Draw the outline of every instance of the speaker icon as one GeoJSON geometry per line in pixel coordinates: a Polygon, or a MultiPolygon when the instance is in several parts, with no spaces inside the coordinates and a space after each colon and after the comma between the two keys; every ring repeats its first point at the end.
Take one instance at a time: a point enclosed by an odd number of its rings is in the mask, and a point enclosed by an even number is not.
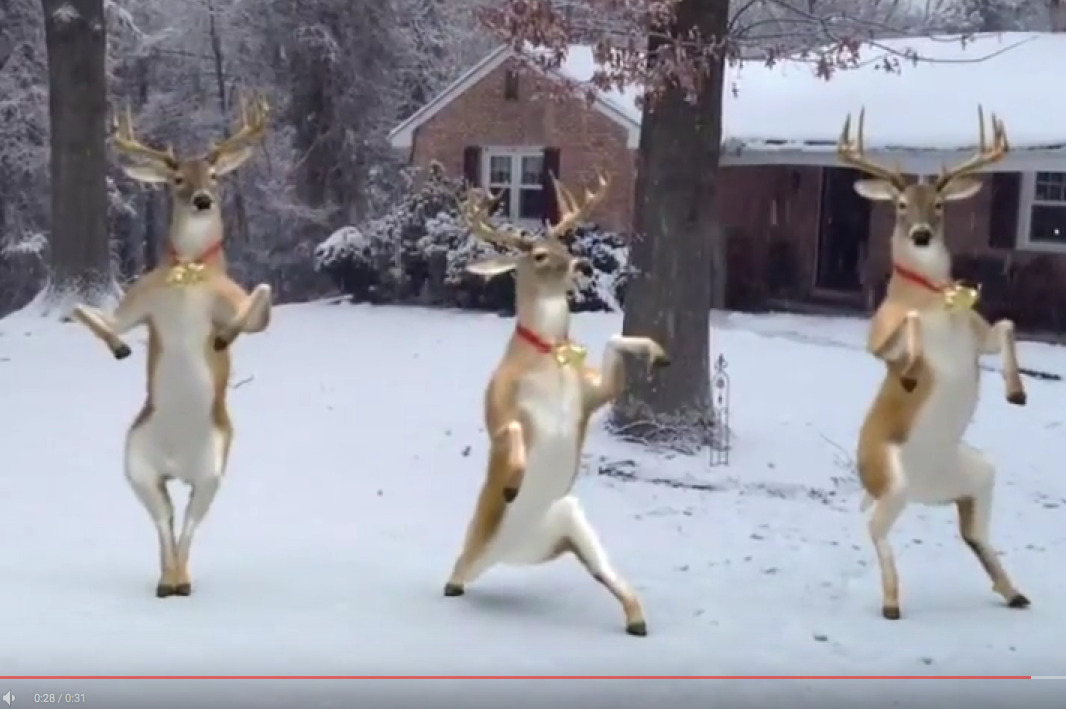
{"type": "Polygon", "coordinates": [[[14,695],[9,691],[2,696],[3,701],[8,705],[12,704],[14,699],[14,695]]]}

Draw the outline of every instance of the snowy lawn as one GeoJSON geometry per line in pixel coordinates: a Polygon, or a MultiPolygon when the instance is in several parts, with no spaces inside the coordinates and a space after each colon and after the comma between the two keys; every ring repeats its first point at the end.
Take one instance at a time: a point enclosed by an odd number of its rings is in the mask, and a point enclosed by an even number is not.
{"type": "MultiPolygon", "coordinates": [[[[570,558],[539,567],[493,569],[455,600],[441,595],[484,473],[483,387],[514,323],[491,315],[316,303],[278,308],[270,331],[238,341],[230,401],[237,433],[226,481],[192,549],[193,597],[156,600],[157,552],[155,533],[120,472],[124,430],[141,404],[144,390],[144,332],[128,337],[136,355],[119,363],[83,329],[19,316],[0,321],[0,393],[3,403],[0,539],[1,668],[8,674],[1062,674],[1066,632],[1064,552],[1066,548],[1065,383],[1027,379],[1029,406],[1008,407],[998,373],[985,373],[983,399],[969,438],[1000,466],[992,537],[1016,583],[1034,602],[1029,611],[1007,610],[957,534],[954,507],[908,509],[892,536],[900,563],[903,621],[881,619],[878,568],[858,509],[859,495],[850,461],[859,423],[883,370],[862,351],[863,321],[789,316],[717,317],[713,348],[727,355],[732,382],[734,447],[729,468],[709,468],[705,457],[657,457],[610,439],[596,423],[577,490],[619,569],[641,593],[649,621],[649,638],[627,637],[618,604],[570,558]],[[598,474],[603,465],[630,475],[598,474]]],[[[574,333],[596,353],[620,324],[620,315],[578,315],[574,333]]],[[[1022,365],[1066,375],[1066,349],[1022,342],[1022,365]]],[[[753,701],[775,691],[772,684],[752,693],[753,701]]]]}

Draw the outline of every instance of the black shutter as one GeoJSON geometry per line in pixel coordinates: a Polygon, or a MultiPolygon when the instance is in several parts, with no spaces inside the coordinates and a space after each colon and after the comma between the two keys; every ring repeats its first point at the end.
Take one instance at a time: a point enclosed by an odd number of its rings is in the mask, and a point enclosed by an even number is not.
{"type": "Polygon", "coordinates": [[[543,152],[542,182],[544,191],[543,198],[543,219],[550,224],[558,223],[560,217],[559,208],[552,178],[560,179],[560,148],[546,148],[543,152]]]}
{"type": "Polygon", "coordinates": [[[481,186],[480,176],[481,168],[481,148],[478,146],[469,146],[464,148],[463,159],[463,176],[470,186],[481,186]]]}
{"type": "Polygon", "coordinates": [[[1011,249],[1015,248],[1020,204],[1021,174],[1016,172],[997,172],[991,174],[989,182],[991,191],[989,221],[989,245],[994,248],[1011,249]]]}
{"type": "Polygon", "coordinates": [[[510,101],[517,101],[519,98],[519,79],[518,72],[512,68],[504,72],[504,99],[510,101]]]}

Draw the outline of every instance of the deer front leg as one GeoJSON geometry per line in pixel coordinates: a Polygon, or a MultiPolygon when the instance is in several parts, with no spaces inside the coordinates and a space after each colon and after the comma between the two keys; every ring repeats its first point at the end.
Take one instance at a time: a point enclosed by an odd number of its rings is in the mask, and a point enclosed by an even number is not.
{"type": "Polygon", "coordinates": [[[503,497],[508,504],[516,499],[523,481],[527,462],[527,450],[523,427],[519,421],[511,421],[501,428],[496,434],[494,444],[498,441],[500,445],[503,445],[506,452],[506,471],[504,481],[503,497]]]}
{"type": "Polygon", "coordinates": [[[1026,404],[1027,397],[1020,374],[1016,348],[1015,327],[1012,321],[1003,319],[990,326],[980,315],[974,313],[975,317],[980,319],[977,325],[979,339],[978,346],[982,354],[1000,354],[1003,362],[1002,370],[1005,386],[1006,399],[1009,403],[1021,406],[1026,404]]]}
{"type": "Polygon", "coordinates": [[[906,313],[896,329],[875,354],[885,361],[891,363],[900,363],[899,376],[901,385],[905,391],[910,392],[916,388],[917,384],[916,370],[922,354],[923,346],[923,336],[920,321],[920,316],[917,311],[911,310],[906,313]]]}
{"type": "Polygon", "coordinates": [[[131,354],[130,348],[122,341],[120,336],[142,322],[147,316],[147,304],[148,276],[144,276],[132,285],[124,295],[113,314],[108,315],[95,308],[82,304],[75,305],[71,317],[89,329],[95,336],[106,344],[116,359],[124,359],[131,354]]]}
{"type": "Polygon", "coordinates": [[[616,334],[610,338],[604,350],[600,369],[586,368],[583,379],[586,407],[589,412],[594,412],[614,399],[621,393],[623,384],[623,362],[621,354],[625,352],[647,356],[649,371],[653,368],[670,365],[670,359],[662,347],[649,337],[629,337],[616,334]]]}
{"type": "Polygon", "coordinates": [[[231,282],[237,291],[227,288],[220,293],[224,303],[233,314],[232,318],[219,323],[214,343],[215,350],[220,351],[228,348],[241,333],[256,333],[264,331],[270,323],[272,290],[269,285],[261,284],[255,287],[250,295],[244,295],[243,290],[231,282]]]}

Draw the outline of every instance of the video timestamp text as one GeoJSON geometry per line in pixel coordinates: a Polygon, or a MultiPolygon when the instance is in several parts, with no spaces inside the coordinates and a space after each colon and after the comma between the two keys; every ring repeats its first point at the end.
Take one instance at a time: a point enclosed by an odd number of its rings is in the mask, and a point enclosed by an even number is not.
{"type": "Polygon", "coordinates": [[[82,693],[71,693],[35,693],[33,696],[34,703],[59,704],[78,704],[87,702],[86,694],[82,693]]]}

